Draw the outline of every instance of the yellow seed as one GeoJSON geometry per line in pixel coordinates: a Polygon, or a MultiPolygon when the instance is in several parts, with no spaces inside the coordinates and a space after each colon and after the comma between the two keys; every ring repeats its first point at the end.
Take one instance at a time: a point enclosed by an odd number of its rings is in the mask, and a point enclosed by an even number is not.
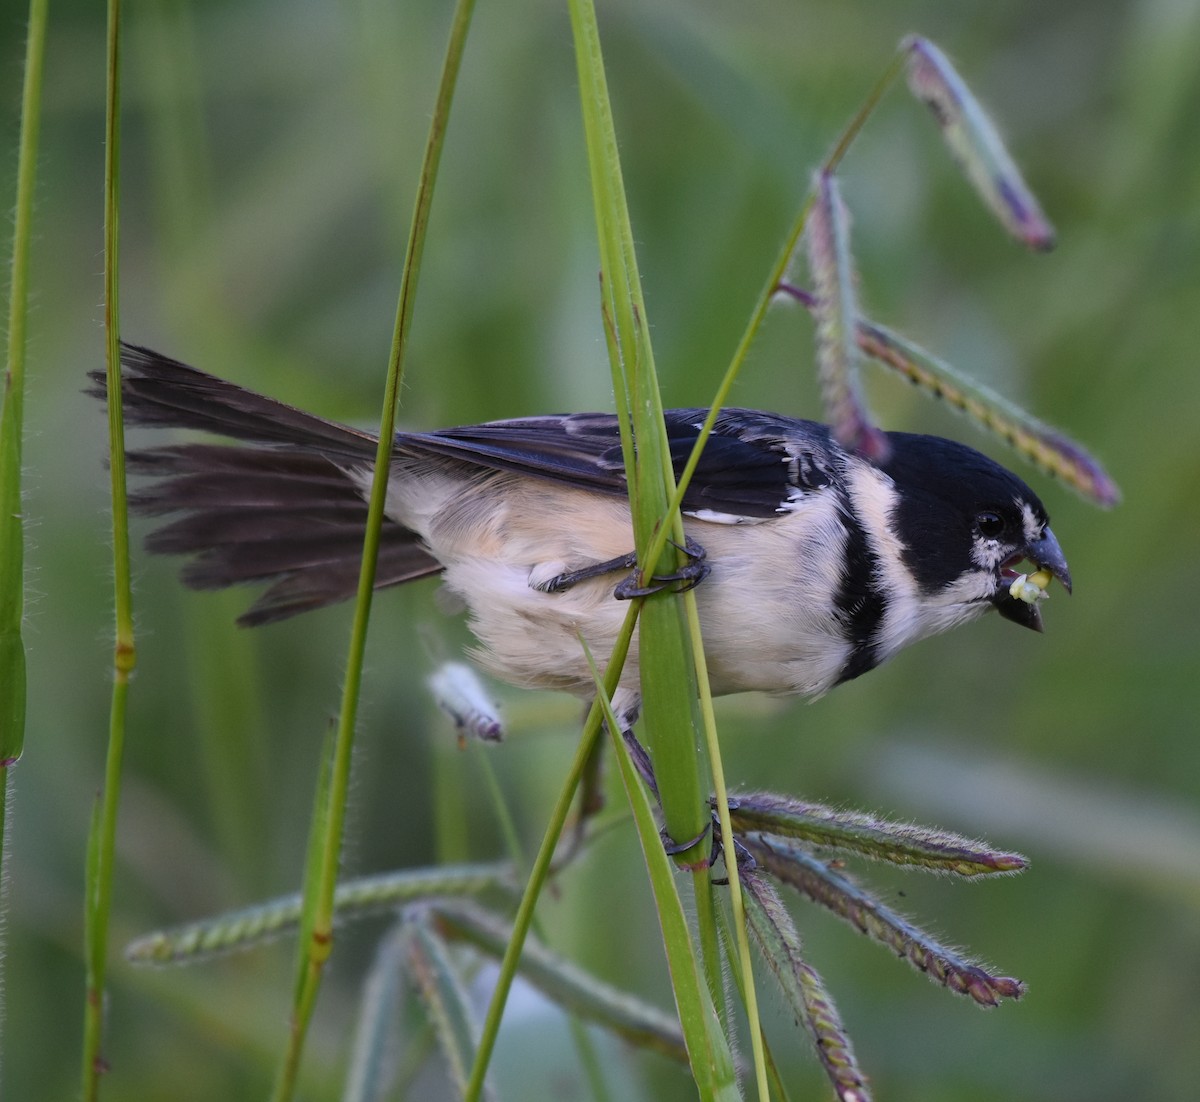
{"type": "Polygon", "coordinates": [[[1045,598],[1047,594],[1043,584],[1039,584],[1039,580],[1044,575],[1047,583],[1050,576],[1048,572],[1040,571],[1036,574],[1030,575],[1022,574],[1015,578],[1010,586],[1009,592],[1013,598],[1032,605],[1045,598]]]}

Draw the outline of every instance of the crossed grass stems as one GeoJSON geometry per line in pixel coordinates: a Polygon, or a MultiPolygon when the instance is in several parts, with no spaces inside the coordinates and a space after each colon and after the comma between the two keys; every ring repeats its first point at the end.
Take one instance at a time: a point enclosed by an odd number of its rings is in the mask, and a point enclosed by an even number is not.
{"type": "MultiPolygon", "coordinates": [[[[1054,233],[977,101],[942,53],[924,38],[905,38],[895,59],[819,170],[720,390],[695,452],[683,470],[670,507],[675,516],[700,450],[771,302],[798,302],[814,315],[821,389],[835,438],[876,462],[886,454],[886,438],[874,424],[858,387],[858,367],[863,356],[881,364],[980,423],[1030,461],[1103,508],[1115,504],[1119,491],[1103,469],[1083,448],[909,341],[861,316],[847,217],[835,176],[844,154],[883,94],[903,70],[913,93],[930,107],[954,157],[986,206],[1012,236],[1036,251],[1051,247],[1054,233]],[[814,290],[801,288],[793,274],[804,254],[814,290]]],[[[846,859],[866,859],[966,878],[1016,873],[1027,867],[1025,858],[949,833],[765,792],[741,794],[727,802],[748,931],[798,1023],[807,1031],[838,1099],[866,1102],[870,1091],[822,978],[802,955],[800,938],[776,887],[781,885],[822,906],[942,985],[988,1008],[1024,993],[1020,980],[994,974],[936,939],[882,902],[844,869],[846,859]]],[[[415,870],[345,881],[336,888],[332,908],[339,922],[385,909],[398,912],[398,922],[382,940],[366,992],[346,1097],[372,1097],[384,1059],[379,1038],[397,1011],[396,976],[407,975],[426,1004],[430,1035],[440,1048],[454,1080],[468,1097],[490,1092],[477,1063],[479,1036],[463,980],[480,959],[503,957],[515,933],[509,917],[518,894],[519,853],[508,862],[415,870]],[[457,944],[471,947],[468,955],[451,951],[457,944]]],[[[524,979],[579,1019],[595,1022],[637,1046],[686,1063],[690,1056],[679,1021],[585,973],[530,936],[516,967],[524,979]]],[[[141,938],[127,949],[129,959],[142,963],[188,962],[304,928],[304,899],[297,895],[141,938]]],[[[459,729],[490,740],[500,732],[484,691],[464,667],[442,667],[435,696],[459,729]]],[[[552,872],[575,860],[611,821],[587,817],[596,805],[584,795],[575,829],[556,856],[552,872]]],[[[664,523],[643,562],[656,563],[672,537],[664,523]]],[[[773,1093],[787,1097],[768,1050],[766,1058],[773,1093]]],[[[616,322],[605,309],[606,332],[614,345],[616,322]]],[[[634,606],[651,596],[644,581],[634,606]]],[[[723,933],[734,957],[727,920],[723,933]]]]}

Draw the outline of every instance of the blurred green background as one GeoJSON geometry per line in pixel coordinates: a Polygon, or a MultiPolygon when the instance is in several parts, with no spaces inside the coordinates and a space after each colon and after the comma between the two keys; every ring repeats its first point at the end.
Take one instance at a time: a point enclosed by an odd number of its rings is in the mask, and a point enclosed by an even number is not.
{"type": "MultiPolygon", "coordinates": [[[[811,907],[795,906],[811,960],[826,976],[881,1100],[1194,1099],[1200,1074],[1200,905],[1198,536],[1200,377],[1194,366],[1200,291],[1200,4],[1183,0],[970,3],[765,0],[749,5],[613,0],[600,6],[609,78],[664,397],[670,405],[708,402],[814,167],[909,31],[936,39],[989,105],[1060,234],[1056,252],[1034,257],[1008,241],[961,182],[924,110],[897,86],[843,166],[866,309],[1095,448],[1125,490],[1111,514],[1088,507],[901,382],[871,374],[870,399],[885,426],[954,434],[1014,465],[1044,496],[1077,581],[1073,599],[1056,590],[1040,638],[993,618],[921,646],[816,704],[735,698],[719,704],[727,773],[734,787],[762,786],[941,825],[1029,853],[1034,867],[1019,878],[967,885],[869,869],[887,900],[1030,986],[1024,1002],[982,1014],[811,907]]],[[[124,104],[122,334],[325,415],[377,422],[403,244],[450,12],[446,2],[152,2],[127,7],[124,104]]],[[[82,1010],[82,873],[88,818],[101,779],[109,692],[111,602],[104,417],[81,392],[85,371],[102,365],[103,4],[52,3],[34,254],[27,440],[29,737],[15,785],[6,879],[3,1082],[13,1099],[75,1096],[82,1010]]],[[[598,266],[569,25],[562,4],[480,4],[466,56],[433,215],[400,418],[418,428],[531,413],[612,406],[595,283],[598,266]]],[[[319,745],[337,701],[350,617],[345,607],[248,633],[232,625],[250,594],[196,595],[180,588],[171,561],[135,559],[140,662],[132,693],[112,941],[291,890],[298,884],[319,745]]],[[[467,641],[426,584],[382,595],[374,610],[345,872],[357,873],[502,852],[474,748],[461,754],[422,685],[433,663],[467,641]]],[[[283,1041],[291,991],[291,942],[181,969],[133,970],[116,955],[110,979],[107,1095],[127,1100],[264,1098],[283,1041]]],[[[668,1006],[658,931],[630,829],[600,842],[540,907],[555,945],[612,981],[668,1006]]],[[[512,734],[491,758],[532,848],[573,748],[574,702],[500,688],[512,734]]],[[[562,1018],[520,993],[502,1034],[496,1072],[504,1098],[584,1098],[562,1018]]],[[[304,1097],[338,1098],[364,973],[384,925],[376,920],[343,931],[307,1052],[304,1097]]],[[[803,416],[817,411],[808,319],[783,308],[772,313],[733,400],[803,416]]],[[[690,1098],[678,1069],[603,1043],[614,1098],[690,1098]]],[[[24,24],[14,0],[0,26],[1,165],[14,166],[24,24]]],[[[779,1001],[766,994],[768,1026],[797,1100],[829,1093],[779,1001]]],[[[449,1097],[435,1061],[409,1097],[449,1097]]]]}

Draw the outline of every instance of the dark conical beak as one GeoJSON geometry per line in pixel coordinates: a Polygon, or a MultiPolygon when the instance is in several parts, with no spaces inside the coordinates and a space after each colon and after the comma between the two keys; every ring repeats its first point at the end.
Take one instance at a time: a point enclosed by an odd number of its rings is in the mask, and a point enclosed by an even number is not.
{"type": "MultiPolygon", "coordinates": [[[[1061,548],[1050,528],[1046,526],[1041,537],[1024,548],[1025,557],[1034,562],[1039,570],[1047,571],[1060,582],[1069,594],[1073,588],[1069,569],[1061,548]]],[[[1003,585],[992,600],[1001,616],[1013,622],[1039,632],[1043,630],[1042,617],[1038,603],[1028,603],[1012,596],[1006,585],[1003,585]]]]}

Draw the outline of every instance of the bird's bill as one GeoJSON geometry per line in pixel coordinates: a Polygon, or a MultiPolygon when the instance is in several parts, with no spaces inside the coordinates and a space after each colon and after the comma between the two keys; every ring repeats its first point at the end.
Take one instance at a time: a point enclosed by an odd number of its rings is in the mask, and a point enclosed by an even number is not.
{"type": "Polygon", "coordinates": [[[1027,545],[1019,559],[1010,560],[1001,574],[1001,585],[992,601],[1002,617],[1020,625],[1040,632],[1044,629],[1039,605],[1019,599],[1010,593],[1008,583],[1017,577],[1016,572],[1009,568],[1019,561],[1031,560],[1039,571],[1046,571],[1060,582],[1069,594],[1072,588],[1071,575],[1060,545],[1050,528],[1046,527],[1041,538],[1027,545]]]}

